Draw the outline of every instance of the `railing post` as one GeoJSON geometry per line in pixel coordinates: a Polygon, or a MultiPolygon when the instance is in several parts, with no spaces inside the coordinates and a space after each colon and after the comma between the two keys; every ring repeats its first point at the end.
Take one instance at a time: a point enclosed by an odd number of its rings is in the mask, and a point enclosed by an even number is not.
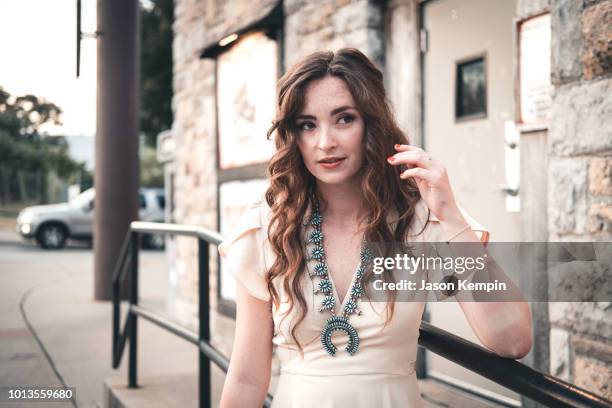
{"type": "MultiPolygon", "coordinates": [[[[129,319],[128,323],[129,341],[129,355],[128,378],[128,388],[137,388],[137,324],[138,322],[137,315],[129,310],[127,318],[129,319]]],[[[139,238],[139,233],[131,231],[131,260],[129,282],[129,301],[130,305],[138,305],[138,274],[139,238]]]]}
{"type": "Polygon", "coordinates": [[[117,349],[120,337],[121,337],[120,326],[120,287],[118,281],[113,281],[112,284],[112,341],[111,360],[113,368],[117,368],[118,362],[116,365],[116,357],[118,353],[117,349]]]}
{"type": "MultiPolygon", "coordinates": [[[[199,287],[199,343],[210,341],[209,300],[209,243],[198,237],[198,259],[199,287]]],[[[210,360],[199,350],[199,408],[211,408],[211,379],[210,360]]]]}

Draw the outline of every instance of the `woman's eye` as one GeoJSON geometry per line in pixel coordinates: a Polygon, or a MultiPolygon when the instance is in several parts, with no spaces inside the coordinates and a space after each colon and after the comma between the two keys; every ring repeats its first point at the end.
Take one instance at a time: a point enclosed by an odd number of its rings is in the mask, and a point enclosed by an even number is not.
{"type": "Polygon", "coordinates": [[[314,129],[315,125],[311,122],[303,122],[298,124],[298,129],[303,130],[310,130],[314,129]]]}
{"type": "Polygon", "coordinates": [[[339,123],[344,124],[350,123],[354,121],[355,120],[354,116],[350,115],[345,115],[339,118],[339,123]]]}

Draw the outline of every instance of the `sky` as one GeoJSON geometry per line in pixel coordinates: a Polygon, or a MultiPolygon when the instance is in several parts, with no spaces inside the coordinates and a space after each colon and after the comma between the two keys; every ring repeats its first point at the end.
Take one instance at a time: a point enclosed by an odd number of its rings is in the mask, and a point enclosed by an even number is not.
{"type": "MultiPolygon", "coordinates": [[[[54,103],[64,111],[61,117],[64,126],[50,126],[42,129],[50,134],[95,136],[96,90],[96,39],[84,38],[81,43],[81,76],[76,79],[76,0],[0,0],[0,86],[13,95],[18,96],[30,93],[54,103]]],[[[82,0],[82,32],[94,32],[96,24],[96,0],[82,0]]]]}

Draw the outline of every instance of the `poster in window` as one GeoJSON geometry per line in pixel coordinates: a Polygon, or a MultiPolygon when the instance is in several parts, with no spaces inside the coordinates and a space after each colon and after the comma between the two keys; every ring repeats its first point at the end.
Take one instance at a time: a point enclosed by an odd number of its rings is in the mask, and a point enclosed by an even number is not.
{"type": "MultiPolygon", "coordinates": [[[[253,179],[246,181],[234,181],[222,183],[219,188],[220,233],[225,237],[238,225],[244,212],[247,207],[258,199],[262,198],[269,184],[268,179],[253,179]]],[[[220,286],[220,297],[227,300],[235,300],[236,289],[235,284],[235,279],[221,267],[220,286]]]]}
{"type": "Polygon", "coordinates": [[[550,14],[545,14],[525,21],[519,27],[520,55],[520,119],[523,124],[534,125],[547,125],[550,117],[551,95],[552,88],[550,80],[551,70],[550,66],[551,52],[550,48],[551,40],[550,14]]]}
{"type": "Polygon", "coordinates": [[[274,116],[276,95],[277,67],[278,62],[276,41],[267,37],[264,33],[258,32],[243,36],[227,51],[219,55],[217,69],[218,138],[219,142],[219,165],[221,169],[229,169],[268,161],[274,150],[273,141],[265,138],[274,116]]]}

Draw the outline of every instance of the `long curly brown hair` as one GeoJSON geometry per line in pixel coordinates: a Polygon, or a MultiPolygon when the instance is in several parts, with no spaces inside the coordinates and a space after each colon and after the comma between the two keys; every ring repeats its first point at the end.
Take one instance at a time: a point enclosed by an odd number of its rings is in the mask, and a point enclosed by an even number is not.
{"type": "MultiPolygon", "coordinates": [[[[266,274],[267,286],[276,307],[280,305],[280,296],[273,284],[274,279],[280,278],[288,298],[289,306],[288,315],[297,304],[299,315],[291,329],[291,335],[301,353],[302,349],[296,337],[296,329],[307,315],[307,304],[301,289],[301,279],[306,263],[301,234],[301,227],[308,208],[312,208],[315,199],[325,201],[317,195],[315,178],[306,168],[298,148],[296,118],[302,111],[305,99],[305,90],[310,81],[328,76],[333,76],[344,80],[365,123],[364,156],[361,184],[363,202],[369,213],[369,220],[363,229],[367,242],[404,242],[417,203],[421,196],[413,179],[402,180],[399,176],[399,168],[387,164],[386,158],[395,153],[393,144],[408,144],[409,140],[397,125],[384,89],[382,72],[359,50],[352,48],[345,48],[334,52],[317,52],[309,55],[283,75],[278,84],[278,105],[275,119],[267,134],[268,139],[274,135],[276,150],[268,166],[270,185],[264,196],[271,210],[268,237],[272,248],[276,255],[276,260],[266,274]],[[393,229],[388,223],[386,216],[391,209],[396,209],[399,218],[393,229]]],[[[387,322],[393,317],[394,302],[387,302],[387,322]]]]}

